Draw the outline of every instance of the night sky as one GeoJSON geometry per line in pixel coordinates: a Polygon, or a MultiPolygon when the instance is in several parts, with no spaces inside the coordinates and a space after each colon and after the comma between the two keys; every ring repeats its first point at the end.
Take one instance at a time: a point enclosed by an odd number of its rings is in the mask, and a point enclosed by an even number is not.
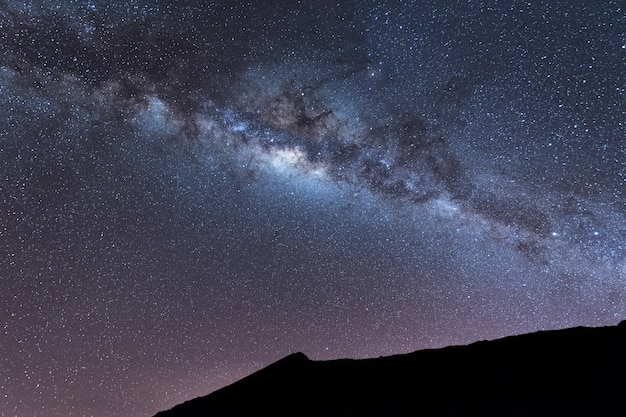
{"type": "Polygon", "coordinates": [[[523,1],[386,0],[314,1],[21,1],[0,1],[0,356],[0,416],[145,417],[224,386],[292,352],[302,351],[312,359],[377,357],[546,329],[617,324],[626,314],[626,1],[523,1]]]}

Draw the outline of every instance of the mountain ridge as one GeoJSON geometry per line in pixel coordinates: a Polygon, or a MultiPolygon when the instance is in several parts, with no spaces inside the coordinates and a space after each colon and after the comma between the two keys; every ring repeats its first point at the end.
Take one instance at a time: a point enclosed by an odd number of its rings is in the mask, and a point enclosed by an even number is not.
{"type": "Polygon", "coordinates": [[[339,359],[327,361],[313,361],[301,352],[293,353],[246,377],[211,394],[182,403],[169,410],[158,413],[155,417],[253,416],[307,416],[419,416],[442,415],[581,415],[586,414],[617,415],[626,384],[626,321],[616,326],[584,327],[542,331],[487,341],[478,341],[468,345],[421,350],[405,354],[365,359],[339,359]]]}

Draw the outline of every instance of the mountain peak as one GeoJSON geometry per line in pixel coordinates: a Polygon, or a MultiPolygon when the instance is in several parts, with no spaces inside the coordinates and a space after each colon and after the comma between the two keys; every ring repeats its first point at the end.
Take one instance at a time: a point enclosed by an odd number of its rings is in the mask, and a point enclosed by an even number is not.
{"type": "Polygon", "coordinates": [[[626,391],[626,380],[620,376],[626,374],[626,320],[617,326],[592,328],[582,327],[540,332],[475,343],[470,345],[419,351],[408,354],[364,360],[311,361],[301,352],[293,353],[233,384],[204,397],[193,400],[156,415],[160,417],[238,416],[273,417],[303,416],[336,417],[348,415],[371,417],[383,415],[404,416],[466,415],[471,416],[521,415],[547,416],[558,415],[608,415],[622,406],[621,399],[626,391]]]}
{"type": "Polygon", "coordinates": [[[276,363],[285,361],[294,362],[307,362],[311,360],[303,353],[301,352],[296,352],[288,355],[281,359],[277,362],[276,363]]]}

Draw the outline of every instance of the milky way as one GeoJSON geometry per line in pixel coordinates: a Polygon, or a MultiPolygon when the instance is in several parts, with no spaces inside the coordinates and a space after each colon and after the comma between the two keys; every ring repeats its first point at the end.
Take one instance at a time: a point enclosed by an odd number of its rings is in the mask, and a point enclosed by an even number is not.
{"type": "Polygon", "coordinates": [[[0,1],[0,295],[0,416],[146,416],[224,386],[292,352],[301,351],[314,359],[373,357],[567,326],[615,324],[626,316],[626,8],[623,2],[380,1],[166,2],[0,1]]]}

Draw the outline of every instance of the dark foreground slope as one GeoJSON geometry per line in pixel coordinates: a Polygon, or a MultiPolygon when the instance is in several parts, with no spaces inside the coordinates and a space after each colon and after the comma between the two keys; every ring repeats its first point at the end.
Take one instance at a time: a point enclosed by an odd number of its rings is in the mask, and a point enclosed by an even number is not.
{"type": "Polygon", "coordinates": [[[624,415],[626,408],[626,322],[622,322],[618,327],[580,328],[541,332],[443,349],[418,351],[410,354],[363,360],[310,361],[303,353],[293,354],[231,385],[204,397],[192,400],[161,413],[156,417],[270,416],[274,417],[325,416],[489,416],[624,415]]]}

